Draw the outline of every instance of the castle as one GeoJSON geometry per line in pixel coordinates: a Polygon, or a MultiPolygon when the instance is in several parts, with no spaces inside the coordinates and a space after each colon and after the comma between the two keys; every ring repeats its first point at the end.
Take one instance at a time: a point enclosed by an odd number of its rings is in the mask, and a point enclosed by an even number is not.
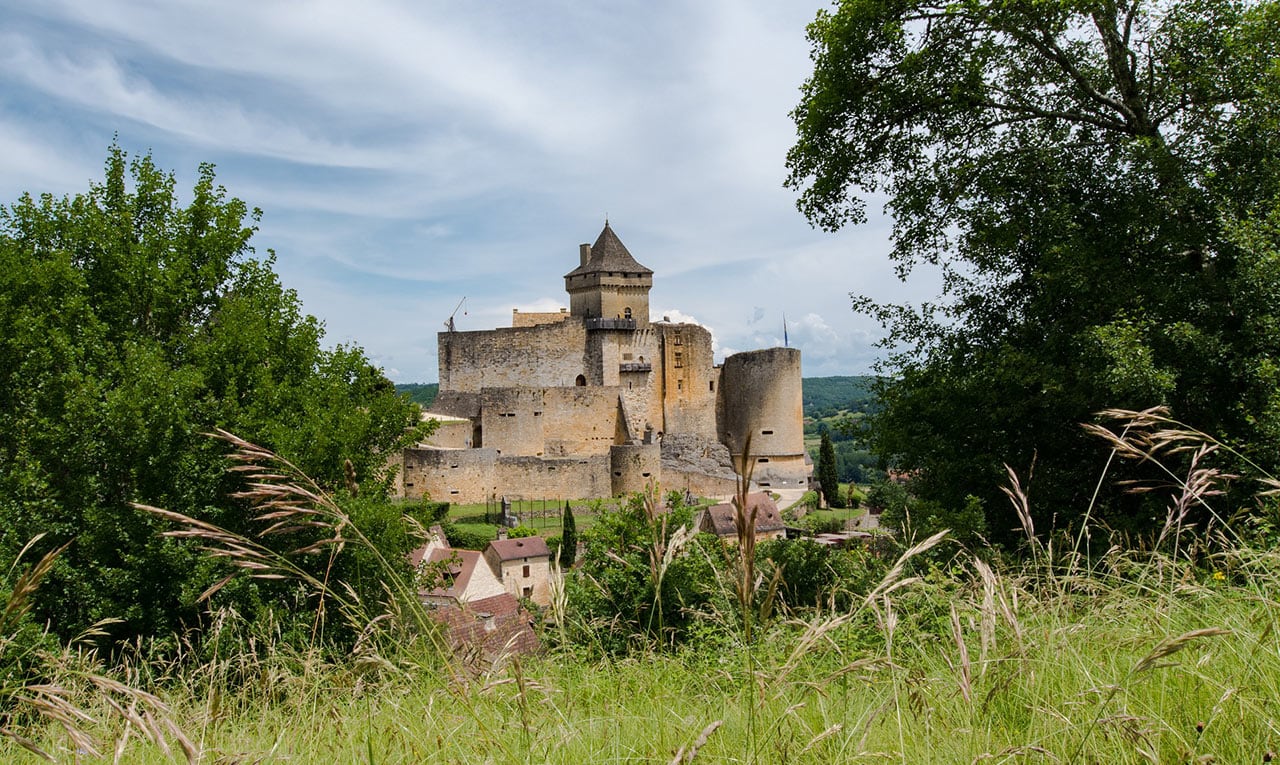
{"type": "Polygon", "coordinates": [[[652,482],[664,490],[686,490],[697,495],[727,495],[735,490],[734,468],[746,452],[753,462],[751,474],[757,487],[807,488],[811,468],[806,462],[803,440],[800,352],[791,348],[773,348],[730,355],[720,367],[714,364],[710,331],[698,324],[650,320],[649,297],[654,272],[637,262],[607,223],[593,245],[581,244],[579,266],[564,276],[570,307],[550,314],[513,311],[512,327],[489,330],[440,332],[438,336],[439,395],[426,414],[440,423],[429,440],[404,452],[400,482],[405,497],[476,503],[503,496],[514,499],[611,497],[642,490],[652,482]]]}

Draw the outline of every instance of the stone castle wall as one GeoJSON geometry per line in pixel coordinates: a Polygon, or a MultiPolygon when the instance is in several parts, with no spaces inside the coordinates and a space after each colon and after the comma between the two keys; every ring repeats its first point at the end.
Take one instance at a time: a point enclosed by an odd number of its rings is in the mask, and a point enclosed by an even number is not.
{"type": "Polygon", "coordinates": [[[610,448],[611,488],[611,496],[623,495],[644,490],[651,483],[662,484],[660,446],[656,443],[651,444],[631,444],[615,445],[610,448]]]}
{"type": "Polygon", "coordinates": [[[663,408],[663,433],[691,433],[711,437],[716,435],[716,386],[720,375],[715,366],[710,331],[698,325],[664,323],[659,325],[662,341],[661,403],[663,408]]]}
{"type": "Polygon", "coordinates": [[[582,323],[574,320],[534,326],[463,332],[443,332],[438,335],[438,344],[441,396],[447,391],[472,392],[490,388],[574,386],[577,377],[585,372],[583,350],[586,346],[586,330],[582,323]]]}
{"type": "Polygon", "coordinates": [[[403,456],[403,496],[408,499],[421,499],[425,496],[434,500],[458,503],[478,503],[505,496],[511,499],[570,499],[612,496],[610,460],[607,455],[560,459],[523,456],[502,456],[487,448],[458,450],[423,448],[405,449],[403,456]]]}

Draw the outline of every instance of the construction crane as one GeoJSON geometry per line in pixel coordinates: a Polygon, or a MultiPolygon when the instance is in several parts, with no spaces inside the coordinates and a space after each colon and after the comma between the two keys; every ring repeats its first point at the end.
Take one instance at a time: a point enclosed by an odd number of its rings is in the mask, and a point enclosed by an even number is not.
{"type": "MultiPolygon", "coordinates": [[[[455,331],[455,325],[454,318],[456,314],[462,307],[465,302],[466,298],[465,295],[460,301],[444,324],[449,333],[455,331]]],[[[463,315],[466,315],[465,310],[463,315]]]]}

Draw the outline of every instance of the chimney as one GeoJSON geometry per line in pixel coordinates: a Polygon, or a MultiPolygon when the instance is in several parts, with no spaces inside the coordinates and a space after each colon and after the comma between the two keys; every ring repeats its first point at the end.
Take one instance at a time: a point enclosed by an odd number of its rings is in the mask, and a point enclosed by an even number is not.
{"type": "Polygon", "coordinates": [[[584,243],[580,245],[580,266],[586,266],[591,256],[591,245],[584,243]]]}

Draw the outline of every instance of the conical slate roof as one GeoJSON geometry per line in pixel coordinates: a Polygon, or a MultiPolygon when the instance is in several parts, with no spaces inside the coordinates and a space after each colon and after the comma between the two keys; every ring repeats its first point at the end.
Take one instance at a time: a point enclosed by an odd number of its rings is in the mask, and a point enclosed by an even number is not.
{"type": "Polygon", "coordinates": [[[570,272],[566,277],[602,272],[616,272],[636,274],[653,274],[652,270],[638,263],[613,231],[607,221],[591,250],[591,255],[587,263],[570,272]]]}

